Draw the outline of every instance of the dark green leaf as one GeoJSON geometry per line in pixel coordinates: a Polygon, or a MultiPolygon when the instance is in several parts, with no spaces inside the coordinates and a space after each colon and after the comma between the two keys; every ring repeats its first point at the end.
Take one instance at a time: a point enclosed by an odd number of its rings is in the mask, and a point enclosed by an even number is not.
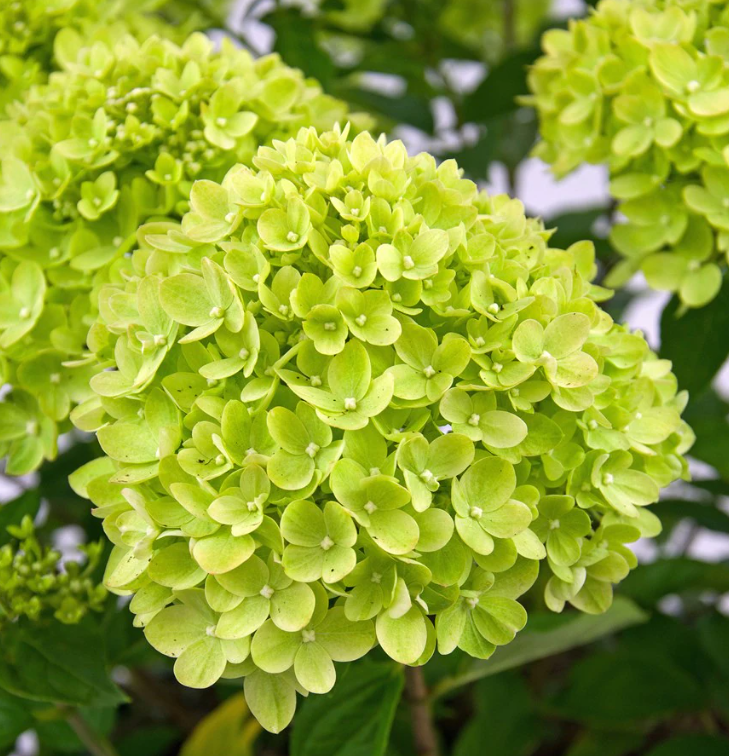
{"type": "Polygon", "coordinates": [[[726,756],[729,752],[729,739],[725,737],[705,735],[683,735],[661,744],[648,752],[645,756],[726,756]]]}
{"type": "Polygon", "coordinates": [[[429,100],[409,94],[405,94],[401,96],[386,96],[370,90],[344,84],[334,87],[333,94],[347,100],[355,106],[371,111],[376,115],[380,115],[395,123],[408,123],[428,133],[432,133],[434,126],[429,100]]]}
{"type": "Polygon", "coordinates": [[[729,563],[707,563],[683,557],[670,559],[662,559],[650,564],[641,565],[628,576],[621,586],[621,591],[646,607],[654,605],[666,595],[706,591],[715,591],[721,594],[729,590],[729,563]]]}
{"type": "Polygon", "coordinates": [[[632,602],[622,597],[617,597],[610,609],[602,615],[589,615],[570,613],[562,616],[550,614],[531,616],[526,630],[519,634],[509,645],[499,648],[488,661],[475,661],[466,672],[457,676],[445,679],[436,686],[434,694],[439,696],[452,689],[487,676],[584,645],[633,625],[647,621],[647,615],[632,602]]]}
{"type": "Polygon", "coordinates": [[[677,317],[680,304],[678,298],[674,297],[665,308],[661,320],[661,356],[672,361],[674,371],[682,388],[687,390],[696,397],[706,389],[729,355],[729,278],[725,277],[723,286],[718,296],[710,303],[704,307],[690,310],[677,317]]]}
{"type": "Polygon", "coordinates": [[[566,756],[623,756],[637,747],[643,740],[643,736],[634,733],[608,732],[600,731],[596,732],[588,731],[576,739],[566,756]]]}
{"type": "Polygon", "coordinates": [[[690,452],[692,456],[714,467],[725,479],[729,479],[729,425],[726,420],[729,409],[729,405],[721,399],[712,391],[706,391],[700,396],[695,398],[689,403],[684,418],[692,427],[696,435],[696,441],[690,452]]]}
{"type": "Polygon", "coordinates": [[[293,8],[278,8],[273,12],[267,15],[263,20],[271,26],[276,33],[275,50],[282,54],[288,65],[300,68],[309,76],[316,78],[323,86],[327,87],[334,73],[334,65],[329,56],[317,43],[314,21],[293,8]]]}
{"type": "Polygon", "coordinates": [[[161,756],[175,752],[171,747],[181,738],[179,733],[175,728],[159,725],[139,729],[124,736],[115,744],[119,756],[161,756]]]}
{"type": "MultiPolygon", "coordinates": [[[[448,153],[442,157],[455,159],[469,178],[475,181],[488,180],[492,162],[500,162],[513,172],[529,153],[536,139],[536,120],[531,117],[523,120],[510,113],[490,118],[482,127],[482,133],[478,141],[456,152],[448,153]]],[[[526,115],[531,116],[527,110],[526,115]]]]}
{"type": "Polygon", "coordinates": [[[109,707],[124,702],[126,698],[109,677],[106,661],[103,636],[90,619],[76,625],[66,625],[56,622],[43,626],[28,622],[20,622],[6,627],[3,631],[2,656],[0,660],[0,687],[15,695],[33,700],[80,706],[109,707]]]}
{"type": "Polygon", "coordinates": [[[711,676],[713,665],[710,659],[697,642],[695,627],[678,618],[656,612],[647,623],[630,628],[623,633],[619,639],[619,649],[627,655],[650,657],[660,664],[665,660],[679,668],[686,674],[703,682],[711,676]]]}
{"type": "Polygon", "coordinates": [[[394,714],[403,686],[403,675],[401,666],[390,663],[363,661],[353,665],[338,681],[333,690],[328,694],[309,697],[296,717],[291,740],[291,756],[381,756],[385,753],[394,714]]]}
{"type": "Polygon", "coordinates": [[[729,515],[716,506],[715,501],[705,502],[672,499],[666,499],[659,502],[653,507],[653,511],[662,521],[664,528],[664,532],[669,531],[674,525],[683,520],[689,519],[701,527],[723,533],[729,533],[729,515]]]}
{"type": "Polygon", "coordinates": [[[130,619],[130,614],[127,607],[119,607],[113,600],[107,604],[103,616],[99,618],[105,642],[107,660],[112,665],[137,666],[153,660],[158,662],[163,661],[155,650],[147,642],[141,629],[134,627],[130,619]]]}
{"type": "Polygon", "coordinates": [[[462,731],[453,750],[453,756],[523,756],[532,752],[539,739],[539,726],[527,686],[521,676],[512,671],[478,681],[475,691],[476,711],[474,716],[462,731]]]}
{"type": "Polygon", "coordinates": [[[621,724],[642,719],[664,717],[680,711],[695,711],[702,706],[702,691],[697,681],[665,657],[653,658],[641,653],[633,654],[619,652],[594,654],[578,662],[571,670],[565,688],[554,702],[561,717],[580,721],[605,724],[621,724]]]}
{"type": "Polygon", "coordinates": [[[485,131],[475,143],[464,148],[456,153],[450,153],[445,157],[457,160],[458,164],[465,172],[468,178],[475,180],[488,178],[491,162],[497,159],[496,152],[498,145],[498,141],[489,131],[485,131]]]}
{"type": "Polygon", "coordinates": [[[533,63],[540,53],[539,48],[531,48],[514,54],[492,68],[487,77],[477,88],[464,99],[463,108],[463,117],[464,121],[485,122],[492,118],[514,111],[519,107],[515,100],[518,96],[527,94],[528,90],[526,79],[527,67],[533,63]]]}
{"type": "Polygon", "coordinates": [[[729,496],[729,483],[717,478],[713,479],[699,480],[692,481],[692,487],[706,491],[714,496],[729,496]]]}
{"type": "Polygon", "coordinates": [[[720,672],[729,680],[729,655],[727,651],[729,647],[729,617],[716,613],[700,619],[697,629],[700,644],[720,672]]]}
{"type": "Polygon", "coordinates": [[[12,745],[20,734],[32,726],[33,718],[26,701],[18,698],[4,691],[0,691],[0,750],[12,745]]]}
{"type": "MultiPolygon", "coordinates": [[[[517,180],[517,169],[522,162],[529,154],[536,140],[537,134],[537,122],[531,110],[522,110],[517,114],[506,114],[487,121],[487,125],[497,143],[498,160],[506,166],[517,180]]],[[[515,180],[514,186],[509,190],[513,196],[519,196],[519,187],[515,180]]]]}

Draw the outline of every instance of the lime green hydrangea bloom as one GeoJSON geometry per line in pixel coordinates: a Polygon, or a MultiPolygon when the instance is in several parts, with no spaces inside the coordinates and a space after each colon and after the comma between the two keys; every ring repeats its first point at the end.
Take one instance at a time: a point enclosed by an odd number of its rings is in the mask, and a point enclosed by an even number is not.
{"type": "Polygon", "coordinates": [[[26,515],[20,525],[7,527],[12,540],[0,548],[0,627],[24,617],[36,622],[51,617],[65,624],[76,624],[90,611],[102,611],[108,594],[104,586],[96,583],[92,576],[99,564],[103,549],[103,543],[99,542],[82,547],[87,560],[83,564],[75,561],[67,561],[60,565],[61,553],[43,545],[38,541],[31,518],[26,515]]]}
{"type": "Polygon", "coordinates": [[[53,43],[56,35],[62,28],[72,28],[88,36],[98,34],[108,40],[130,32],[142,39],[155,33],[160,33],[173,40],[181,42],[195,28],[195,19],[190,19],[180,26],[166,24],[152,13],[164,0],[144,0],[133,4],[120,0],[6,0],[0,7],[0,114],[8,104],[19,97],[31,86],[45,81],[49,72],[53,69],[53,43]]]}
{"type": "Polygon", "coordinates": [[[248,704],[267,729],[279,731],[293,716],[297,694],[324,693],[335,684],[335,663],[357,659],[378,644],[397,662],[414,666],[458,648],[485,659],[523,628],[528,618],[519,600],[544,569],[545,603],[557,612],[569,603],[586,612],[603,612],[611,603],[613,587],[636,563],[626,544],[661,529],[648,507],[666,484],[688,474],[683,454],[693,442],[669,363],[653,355],[642,337],[617,324],[596,304],[610,293],[590,283],[596,268],[590,242],[555,250],[541,221],[526,218],[520,201],[479,192],[451,160],[439,165],[428,153],[410,157],[401,142],[304,127],[290,140],[259,149],[251,164],[233,167],[219,183],[204,179],[192,185],[189,211],[180,221],[151,222],[141,227],[123,275],[99,288],[99,318],[88,341],[107,370],[90,379],[96,395],[73,414],[83,428],[95,428],[106,456],[83,467],[72,479],[76,490],[93,501],[114,546],[104,581],[110,591],[133,596],[131,608],[153,647],[174,658],[179,681],[204,688],[222,677],[244,677],[248,704]]]}
{"type": "Polygon", "coordinates": [[[729,82],[725,71],[729,53],[729,10],[725,3],[708,0],[601,0],[587,19],[571,22],[567,30],[549,30],[543,37],[544,56],[538,60],[528,76],[533,95],[524,99],[539,110],[542,140],[535,153],[551,165],[560,177],[585,162],[608,164],[611,176],[610,190],[624,219],[612,229],[611,243],[624,259],[610,272],[607,285],[622,286],[636,271],[642,271],[651,287],[677,293],[685,307],[701,307],[713,299],[719,291],[729,252],[729,82]]]}
{"type": "MultiPolygon", "coordinates": [[[[60,68],[45,84],[34,86],[8,108],[8,117],[0,122],[2,161],[0,168],[0,380],[14,387],[0,414],[0,454],[9,454],[8,473],[24,474],[55,454],[57,432],[70,428],[69,409],[91,396],[88,381],[104,364],[92,364],[85,337],[97,311],[99,288],[109,281],[123,281],[128,276],[138,227],[152,217],[161,218],[160,233],[189,209],[190,189],[193,179],[221,180],[231,165],[249,163],[258,145],[294,135],[302,124],[329,127],[347,114],[345,104],[323,94],[319,86],[272,55],[257,60],[225,40],[219,52],[203,34],[193,34],[180,46],[170,39],[144,35],[144,41],[114,29],[86,38],[70,27],[56,34],[54,53],[60,68]]],[[[193,199],[197,216],[215,217],[216,201],[193,199]]],[[[221,228],[231,228],[236,215],[220,218],[221,228]]],[[[165,354],[154,342],[145,347],[146,353],[165,354]]],[[[178,250],[187,251],[186,243],[177,241],[178,250]]]]}

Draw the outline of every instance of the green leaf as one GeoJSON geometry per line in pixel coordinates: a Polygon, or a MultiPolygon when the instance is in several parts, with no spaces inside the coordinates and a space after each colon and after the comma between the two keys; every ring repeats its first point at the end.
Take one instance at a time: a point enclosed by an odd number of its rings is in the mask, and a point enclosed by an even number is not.
{"type": "Polygon", "coordinates": [[[117,705],[128,700],[110,678],[105,655],[104,636],[98,627],[89,619],[75,625],[55,623],[45,627],[28,621],[7,625],[3,631],[3,646],[0,661],[0,687],[14,695],[33,700],[80,706],[104,707],[117,705]]]}
{"type": "Polygon", "coordinates": [[[548,615],[550,622],[546,627],[540,630],[534,628],[539,619],[533,615],[526,630],[507,646],[498,649],[489,660],[476,662],[464,673],[443,679],[436,687],[433,696],[441,696],[456,688],[482,678],[578,647],[591,643],[598,639],[647,620],[648,616],[629,600],[617,597],[608,611],[601,615],[572,614],[563,616],[548,615]]]}
{"type": "Polygon", "coordinates": [[[120,756],[162,756],[175,748],[179,740],[179,732],[176,728],[166,725],[152,725],[150,726],[142,726],[115,739],[115,746],[120,756]]]}
{"type": "Polygon", "coordinates": [[[721,594],[729,591],[729,566],[725,563],[707,563],[684,557],[670,559],[662,559],[650,564],[641,565],[627,577],[621,586],[621,591],[644,606],[653,606],[662,598],[670,594],[692,593],[709,590],[716,591],[721,594]]]}
{"type": "Polygon", "coordinates": [[[27,701],[12,695],[3,690],[0,694],[0,749],[6,749],[11,748],[21,733],[32,728],[34,721],[33,717],[29,709],[27,701]]]}
{"type": "Polygon", "coordinates": [[[680,735],[659,745],[646,753],[646,756],[689,756],[725,756],[729,748],[729,739],[721,736],[695,734],[691,735],[680,735]]]}
{"type": "Polygon", "coordinates": [[[669,533],[672,525],[684,520],[691,520],[699,526],[716,532],[729,534],[729,515],[718,506],[715,501],[708,502],[674,499],[662,499],[651,507],[654,514],[658,516],[664,526],[664,534],[668,529],[669,533]]]}
{"type": "Polygon", "coordinates": [[[644,739],[642,734],[605,731],[597,728],[594,732],[588,731],[577,737],[566,756],[623,756],[639,747],[644,739]]]}
{"type": "Polygon", "coordinates": [[[428,133],[433,133],[434,123],[429,100],[424,97],[409,94],[393,97],[369,90],[356,87],[345,84],[337,84],[332,91],[334,95],[349,101],[359,107],[376,115],[379,114],[392,121],[410,124],[428,133]]]}
{"type": "Polygon", "coordinates": [[[691,450],[692,456],[714,467],[724,479],[729,479],[729,426],[726,420],[729,409],[729,405],[712,390],[708,389],[688,405],[685,419],[692,427],[696,435],[696,440],[691,450]]]}
{"type": "Polygon", "coordinates": [[[315,30],[315,21],[307,15],[302,14],[298,8],[276,6],[275,10],[265,16],[262,20],[271,26],[275,32],[275,49],[284,56],[289,65],[299,68],[322,83],[325,87],[333,75],[335,67],[328,53],[323,50],[317,42],[315,30]]]}
{"type": "Polygon", "coordinates": [[[300,709],[291,740],[291,756],[320,756],[325,753],[340,756],[385,756],[395,711],[403,688],[403,669],[396,664],[364,661],[351,665],[340,677],[330,693],[320,696],[310,696],[300,709]]]}
{"type": "Polygon", "coordinates": [[[716,612],[700,619],[697,628],[700,645],[726,679],[729,679],[729,658],[725,652],[729,638],[729,618],[716,612]]]}
{"type": "Polygon", "coordinates": [[[540,735],[538,722],[526,683],[523,677],[516,673],[506,673],[483,679],[476,686],[474,695],[476,712],[460,733],[453,750],[453,756],[473,756],[477,754],[484,756],[527,756],[535,747],[540,735]]]}
{"type": "Polygon", "coordinates": [[[648,718],[665,718],[680,712],[695,711],[702,706],[704,697],[697,680],[667,657],[619,650],[614,653],[600,653],[589,656],[577,663],[570,672],[566,686],[555,702],[559,714],[568,719],[612,725],[619,725],[648,718]]]}
{"type": "Polygon", "coordinates": [[[527,69],[534,61],[540,52],[537,47],[517,52],[490,69],[488,76],[474,91],[464,98],[462,118],[466,121],[483,122],[490,118],[512,112],[518,108],[516,98],[528,91],[526,80],[527,69]]]}
{"type": "Polygon", "coordinates": [[[660,356],[673,362],[673,370],[681,388],[687,390],[695,397],[706,389],[729,355],[729,279],[725,279],[724,283],[717,297],[707,305],[699,309],[693,309],[681,314],[679,300],[674,296],[664,310],[661,319],[661,343],[660,356]]]}

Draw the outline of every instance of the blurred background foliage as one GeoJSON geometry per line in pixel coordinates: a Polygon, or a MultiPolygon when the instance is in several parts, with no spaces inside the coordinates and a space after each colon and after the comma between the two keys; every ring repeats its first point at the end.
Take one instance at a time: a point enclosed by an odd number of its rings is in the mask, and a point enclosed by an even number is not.
{"type": "MultiPolygon", "coordinates": [[[[638,284],[618,293],[610,306],[613,317],[660,319],[660,349],[692,396],[687,418],[698,435],[693,455],[695,482],[670,489],[654,511],[662,517],[665,531],[652,544],[639,544],[642,565],[624,582],[613,609],[599,617],[548,614],[541,604],[542,587],[534,587],[528,631],[488,661],[475,663],[459,654],[436,658],[425,668],[429,691],[406,690],[403,668],[375,655],[350,667],[330,694],[304,701],[290,730],[278,737],[263,732],[249,715],[239,685],[223,681],[212,690],[194,691],[175,684],[170,661],[157,654],[133,626],[128,610],[110,597],[76,625],[65,625],[48,613],[3,624],[0,651],[0,753],[112,756],[285,756],[418,756],[411,726],[412,709],[432,708],[443,756],[722,756],[729,754],[729,445],[727,388],[721,372],[729,351],[729,284],[710,305],[677,318],[677,302],[649,299],[638,284]]],[[[526,69],[538,57],[540,33],[588,10],[588,4],[545,0],[310,0],[306,2],[173,0],[147,4],[168,21],[231,35],[258,55],[272,50],[322,83],[325,90],[375,114],[385,131],[444,159],[455,157],[471,179],[523,196],[530,173],[523,168],[538,135],[534,114],[516,102],[526,91],[526,69]]],[[[100,526],[67,482],[68,475],[96,454],[96,444],[77,437],[66,438],[59,458],[25,480],[4,479],[0,524],[0,547],[18,548],[24,534],[18,528],[25,517],[35,518],[37,539],[61,552],[58,575],[68,571],[63,561],[84,559],[80,545],[100,539],[100,526]]],[[[559,247],[586,238],[595,240],[604,273],[615,261],[606,239],[613,210],[606,193],[603,204],[585,207],[584,197],[548,221],[559,247]]],[[[37,67],[53,70],[45,37],[19,53],[37,67]]],[[[5,50],[0,69],[7,77],[15,72],[5,50]]]]}

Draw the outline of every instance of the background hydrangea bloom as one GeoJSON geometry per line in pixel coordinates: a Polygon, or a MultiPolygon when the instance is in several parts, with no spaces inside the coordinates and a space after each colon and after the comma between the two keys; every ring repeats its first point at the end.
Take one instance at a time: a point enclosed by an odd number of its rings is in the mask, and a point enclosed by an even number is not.
{"type": "Polygon", "coordinates": [[[188,14],[186,21],[178,26],[165,23],[162,18],[153,14],[165,0],[144,0],[133,5],[115,0],[11,0],[0,7],[0,112],[32,85],[46,80],[48,74],[53,68],[53,43],[55,36],[61,29],[72,28],[88,36],[99,34],[109,40],[130,32],[142,39],[154,33],[162,33],[171,40],[181,42],[194,28],[198,19],[195,13],[188,14]]]}
{"type": "Polygon", "coordinates": [[[538,108],[542,141],[535,150],[561,177],[584,162],[608,164],[611,175],[611,192],[624,219],[611,230],[611,242],[624,259],[608,275],[608,285],[620,286],[640,269],[652,287],[677,293],[685,307],[702,307],[718,294],[729,247],[727,206],[729,202],[729,164],[725,147],[729,124],[729,90],[725,73],[728,51],[729,11],[724,4],[692,0],[602,0],[588,18],[570,22],[567,30],[549,30],[543,37],[544,56],[537,61],[528,76],[533,95],[523,100],[538,108]]]}
{"type": "Polygon", "coordinates": [[[595,251],[586,241],[559,251],[540,221],[526,218],[520,201],[479,192],[451,160],[439,165],[428,153],[410,157],[401,142],[312,128],[258,150],[251,164],[232,167],[220,181],[195,181],[182,221],[149,222],[131,239],[124,275],[98,286],[99,318],[90,333],[99,371],[90,382],[97,395],[73,415],[86,428],[95,427],[106,457],[91,462],[72,477],[76,491],[92,500],[114,546],[104,583],[119,595],[135,594],[131,607],[154,647],[175,658],[179,680],[202,688],[222,677],[244,677],[248,705],[266,728],[278,732],[292,719],[297,693],[329,691],[335,680],[334,664],[364,656],[376,642],[396,661],[413,666],[456,648],[485,659],[526,625],[526,612],[517,600],[543,574],[545,604],[556,612],[569,603],[590,614],[604,611],[612,601],[612,588],[636,563],[625,544],[661,529],[649,507],[663,486],[688,474],[684,457],[694,437],[680,416],[685,404],[667,361],[655,358],[642,337],[613,322],[598,305],[610,292],[592,284],[595,251]]]}
{"type": "MultiPolygon", "coordinates": [[[[199,178],[220,180],[232,165],[249,162],[258,145],[295,134],[301,125],[328,127],[346,114],[345,104],[321,93],[319,86],[272,55],[257,59],[227,42],[215,53],[212,42],[200,33],[189,37],[182,45],[142,30],[137,38],[115,25],[88,38],[69,26],[55,36],[54,55],[60,68],[45,83],[30,87],[21,99],[9,105],[6,118],[0,122],[0,139],[4,146],[0,177],[0,374],[13,388],[0,420],[0,447],[9,457],[7,472],[21,475],[55,454],[57,432],[69,428],[68,410],[89,397],[88,380],[103,364],[91,365],[86,337],[98,306],[98,290],[105,282],[126,280],[131,264],[128,253],[136,246],[138,226],[152,217],[161,219],[155,231],[164,235],[172,221],[188,211],[191,182],[199,178]]],[[[236,217],[216,216],[219,206],[214,197],[194,203],[197,214],[225,229],[236,217]]],[[[88,430],[97,424],[82,408],[76,424],[88,430]]],[[[165,255],[187,250],[186,242],[174,238],[165,255]]],[[[159,338],[160,325],[152,313],[144,322],[159,338]]],[[[144,344],[145,354],[164,354],[154,340],[144,344]]]]}

